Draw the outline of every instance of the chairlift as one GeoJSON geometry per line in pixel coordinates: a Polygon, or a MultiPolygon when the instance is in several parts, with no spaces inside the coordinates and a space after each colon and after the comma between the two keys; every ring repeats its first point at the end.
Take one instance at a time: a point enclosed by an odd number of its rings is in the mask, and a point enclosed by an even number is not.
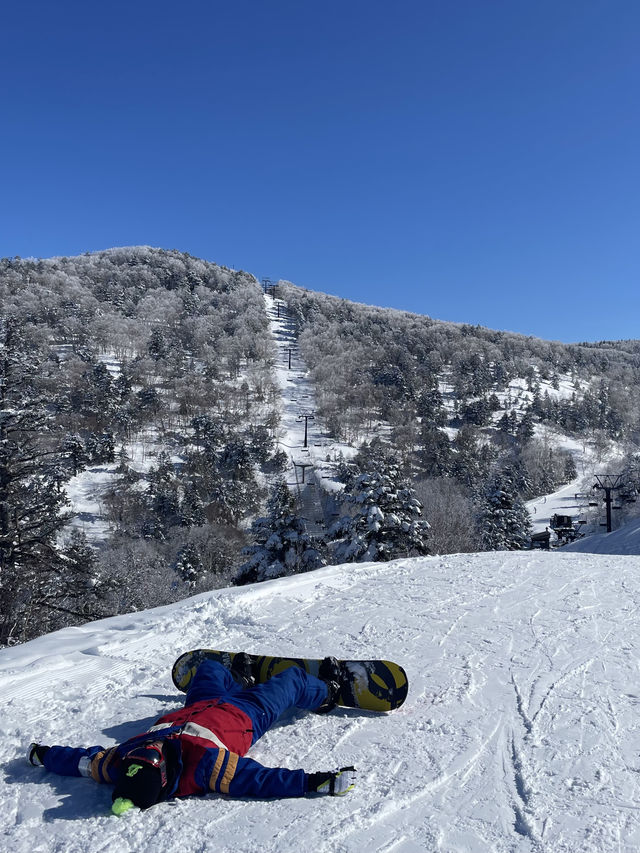
{"type": "Polygon", "coordinates": [[[557,531],[559,530],[572,529],[573,525],[573,519],[571,515],[554,514],[551,518],[549,523],[551,528],[557,531]]]}

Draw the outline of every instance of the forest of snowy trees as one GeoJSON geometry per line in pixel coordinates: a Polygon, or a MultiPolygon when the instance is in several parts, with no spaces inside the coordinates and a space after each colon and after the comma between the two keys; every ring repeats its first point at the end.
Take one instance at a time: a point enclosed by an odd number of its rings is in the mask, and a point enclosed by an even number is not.
{"type": "MultiPolygon", "coordinates": [[[[513,378],[525,380],[533,396],[528,411],[506,418],[501,427],[506,436],[526,439],[532,420],[549,423],[575,435],[599,432],[612,439],[629,439],[637,444],[640,433],[640,389],[637,382],[640,369],[640,355],[636,342],[569,345],[515,334],[433,320],[425,316],[362,305],[283,283],[278,288],[297,324],[301,349],[314,377],[323,415],[338,433],[351,437],[365,434],[368,423],[381,417],[396,425],[418,422],[426,427],[442,427],[448,418],[442,411],[441,381],[446,378],[455,401],[456,426],[484,427],[489,423],[492,413],[500,408],[495,392],[505,391],[513,378]],[[557,399],[540,390],[542,379],[555,388],[561,375],[571,376],[575,386],[573,395],[557,399]]],[[[423,445],[435,439],[429,434],[423,445]]]]}
{"type": "Polygon", "coordinates": [[[259,472],[283,465],[273,441],[277,422],[276,392],[271,375],[273,352],[261,290],[253,277],[174,252],[127,248],[73,258],[42,261],[4,260],[0,262],[0,589],[2,599],[0,643],[16,642],[70,622],[176,600],[197,589],[230,583],[247,539],[241,523],[256,512],[266,490],[259,472]],[[80,526],[68,524],[68,484],[85,469],[102,465],[110,472],[102,506],[110,529],[106,539],[88,543],[80,526]]]}
{"type": "Polygon", "coordinates": [[[640,442],[640,348],[633,342],[570,345],[441,321],[400,311],[370,307],[280,282],[278,290],[296,324],[300,348],[316,389],[317,411],[335,435],[350,443],[366,442],[384,426],[401,472],[413,485],[432,527],[429,538],[431,550],[438,553],[527,546],[530,525],[522,502],[552,492],[577,476],[574,455],[553,438],[566,435],[585,443],[604,456],[613,443],[627,453],[618,470],[627,471],[629,483],[637,483],[637,449],[640,442]],[[524,392],[514,400],[513,382],[524,392]],[[559,393],[560,380],[571,386],[559,393]]]}
{"type": "Polygon", "coordinates": [[[637,471],[640,347],[636,342],[569,346],[360,305],[287,285],[278,285],[315,387],[317,416],[327,434],[353,448],[352,455],[334,458],[337,514],[321,533],[310,533],[283,475],[289,460],[278,443],[280,393],[274,375],[276,353],[260,285],[252,276],[172,251],[138,247],[49,260],[0,260],[0,646],[18,642],[64,625],[177,600],[197,591],[305,571],[325,564],[452,552],[528,547],[529,521],[522,501],[554,490],[577,475],[572,454],[538,431],[541,425],[605,448],[612,440],[628,451],[627,465],[637,471]],[[73,514],[71,499],[85,475],[102,478],[100,530],[73,514]],[[519,380],[528,395],[512,400],[512,380],[519,380]],[[568,378],[572,393],[550,393],[568,378]]]}

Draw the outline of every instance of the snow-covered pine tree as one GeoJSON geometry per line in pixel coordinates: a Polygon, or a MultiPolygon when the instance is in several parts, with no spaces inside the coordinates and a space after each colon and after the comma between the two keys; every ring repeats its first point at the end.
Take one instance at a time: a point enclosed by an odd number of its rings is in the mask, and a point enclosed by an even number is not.
{"type": "Polygon", "coordinates": [[[367,458],[361,454],[359,462],[369,470],[349,472],[343,465],[342,471],[345,482],[343,501],[350,513],[343,516],[332,528],[330,535],[334,542],[333,551],[333,562],[386,561],[400,557],[425,555],[430,552],[427,543],[429,523],[421,518],[422,508],[413,490],[403,481],[396,459],[377,452],[367,458]]]}
{"type": "Polygon", "coordinates": [[[238,437],[233,437],[224,447],[217,458],[218,472],[218,488],[214,491],[213,495],[218,503],[222,517],[236,524],[244,517],[258,510],[260,489],[255,476],[255,472],[250,450],[246,443],[238,437]]]}
{"type": "Polygon", "coordinates": [[[119,402],[119,394],[115,387],[114,382],[104,362],[96,362],[86,373],[82,397],[77,401],[80,409],[91,426],[99,431],[107,429],[118,408],[119,402]]]}
{"type": "Polygon", "coordinates": [[[163,450],[158,453],[156,466],[150,469],[148,477],[149,483],[147,497],[149,516],[144,525],[144,535],[148,538],[165,539],[170,527],[180,523],[178,485],[174,466],[168,453],[163,450]]]}
{"type": "Polygon", "coordinates": [[[87,437],[86,444],[86,451],[88,458],[89,464],[110,463],[115,462],[115,442],[113,433],[108,430],[101,434],[92,433],[87,437]]]}
{"type": "Polygon", "coordinates": [[[205,572],[199,552],[194,543],[188,543],[181,548],[178,555],[175,566],[175,571],[191,590],[195,590],[199,582],[203,579],[205,572]]]}
{"type": "Polygon", "coordinates": [[[320,544],[315,538],[306,533],[304,521],[295,513],[295,501],[284,480],[279,480],[274,486],[267,502],[267,516],[256,519],[251,529],[255,543],[243,550],[249,558],[239,569],[236,582],[242,584],[305,572],[326,564],[320,544]]]}
{"type": "Polygon", "coordinates": [[[490,476],[480,500],[480,509],[478,522],[483,544],[486,550],[519,550],[525,547],[529,538],[531,527],[530,517],[518,493],[512,474],[507,468],[496,472],[490,476]]]}
{"type": "Polygon", "coordinates": [[[203,502],[198,494],[195,484],[192,482],[188,482],[185,488],[184,494],[180,503],[180,518],[182,526],[187,527],[198,526],[202,526],[206,520],[203,502]]]}
{"type": "Polygon", "coordinates": [[[114,579],[106,577],[100,566],[96,550],[90,546],[84,533],[72,527],[62,555],[66,571],[58,579],[58,583],[54,586],[52,600],[42,602],[48,604],[62,616],[59,623],[67,625],[70,621],[65,615],[75,617],[73,621],[85,621],[101,618],[113,613],[110,600],[117,584],[114,579]]]}
{"type": "Polygon", "coordinates": [[[429,423],[423,420],[420,426],[417,457],[418,466],[424,475],[430,477],[438,477],[445,476],[449,473],[452,463],[452,455],[451,446],[446,432],[433,426],[429,423]]]}
{"type": "Polygon", "coordinates": [[[76,433],[67,436],[63,444],[63,450],[68,459],[72,475],[76,476],[80,471],[84,469],[89,460],[85,444],[80,436],[76,433]]]}
{"type": "Polygon", "coordinates": [[[476,428],[465,423],[459,430],[454,440],[451,444],[451,475],[462,484],[474,489],[485,480],[496,452],[488,445],[482,444],[479,439],[479,433],[476,428]]]}
{"type": "Polygon", "coordinates": [[[569,482],[578,476],[578,471],[575,459],[572,453],[568,451],[564,459],[563,474],[565,482],[569,482]]]}
{"type": "Polygon", "coordinates": [[[535,425],[532,410],[528,409],[524,414],[516,429],[516,435],[521,444],[525,444],[533,438],[535,434],[535,425]]]}

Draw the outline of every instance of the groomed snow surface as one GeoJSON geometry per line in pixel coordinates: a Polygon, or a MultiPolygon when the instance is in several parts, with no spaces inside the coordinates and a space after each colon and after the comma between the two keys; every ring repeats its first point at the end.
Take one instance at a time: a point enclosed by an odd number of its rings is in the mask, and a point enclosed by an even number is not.
{"type": "Polygon", "coordinates": [[[529,552],[462,555],[326,568],[305,575],[201,595],[180,604],[67,629],[0,653],[2,696],[0,736],[3,764],[0,803],[4,850],[20,853],[47,851],[289,851],[418,852],[427,851],[637,851],[640,847],[640,704],[638,618],[640,575],[637,557],[529,552]],[[388,657],[405,665],[411,682],[408,700],[400,710],[383,716],[339,709],[326,716],[293,712],[255,746],[251,754],[264,764],[322,770],[355,763],[360,773],[356,790],[348,797],[271,801],[232,800],[212,795],[172,802],[117,817],[110,815],[110,788],[82,778],[62,778],[28,765],[23,755],[30,740],[78,745],[113,744],[143,730],[182,701],[170,680],[171,663],[181,651],[199,646],[307,656],[388,657]]]}

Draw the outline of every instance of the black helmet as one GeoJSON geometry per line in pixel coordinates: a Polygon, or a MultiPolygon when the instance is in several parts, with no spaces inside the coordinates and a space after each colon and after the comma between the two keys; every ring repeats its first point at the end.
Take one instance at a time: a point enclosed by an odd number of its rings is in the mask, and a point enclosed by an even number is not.
{"type": "Polygon", "coordinates": [[[122,761],[119,778],[112,795],[113,802],[120,799],[128,800],[141,809],[146,809],[158,802],[162,801],[168,794],[168,787],[167,764],[162,741],[156,741],[131,750],[125,755],[122,761]]]}

